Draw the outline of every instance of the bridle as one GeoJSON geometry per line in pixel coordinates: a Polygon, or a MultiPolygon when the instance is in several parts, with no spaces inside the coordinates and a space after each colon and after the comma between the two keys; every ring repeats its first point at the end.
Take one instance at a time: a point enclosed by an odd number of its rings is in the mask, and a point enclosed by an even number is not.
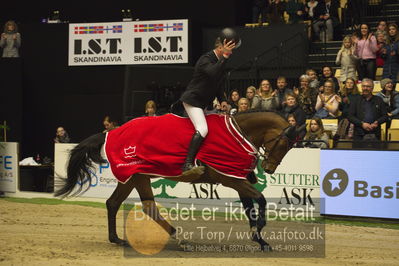
{"type": "MultiPolygon", "coordinates": [[[[268,161],[270,156],[273,152],[282,138],[287,140],[286,143],[287,143],[286,148],[286,152],[288,152],[292,146],[294,144],[293,143],[285,133],[286,131],[290,126],[289,126],[285,128],[279,135],[272,139],[270,139],[264,142],[260,147],[262,149],[259,149],[259,157],[263,158],[264,161],[268,161]],[[266,144],[267,144],[274,141],[274,143],[270,150],[267,149],[266,144]]],[[[282,160],[281,160],[274,162],[274,163],[278,165],[280,164],[282,160]]]]}
{"type": "MultiPolygon", "coordinates": [[[[277,146],[277,144],[281,139],[285,139],[287,140],[287,144],[286,151],[288,152],[289,150],[295,142],[294,142],[288,138],[285,133],[290,126],[287,126],[279,135],[272,139],[270,139],[266,141],[259,147],[258,152],[258,159],[262,158],[264,162],[266,162],[277,146]],[[266,144],[273,142],[274,140],[274,144],[269,151],[266,147],[266,144]]],[[[233,122],[237,129],[252,145],[252,146],[256,147],[252,142],[248,136],[240,127],[234,116],[230,116],[233,122]]],[[[281,160],[277,162],[272,162],[277,164],[278,165],[280,164],[282,160],[281,160]]],[[[265,171],[265,169],[262,164],[262,167],[265,171]]]]}

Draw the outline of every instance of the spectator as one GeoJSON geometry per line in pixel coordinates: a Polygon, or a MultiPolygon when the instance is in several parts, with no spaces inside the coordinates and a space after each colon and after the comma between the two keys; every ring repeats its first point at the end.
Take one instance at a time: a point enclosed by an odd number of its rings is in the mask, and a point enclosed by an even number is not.
{"type": "Polygon", "coordinates": [[[318,93],[318,89],[312,89],[309,85],[310,77],[306,75],[301,75],[300,79],[299,77],[300,83],[300,88],[298,89],[294,89],[294,92],[297,96],[298,103],[304,111],[307,119],[312,118],[316,111],[315,108],[318,93]]]}
{"type": "Polygon", "coordinates": [[[344,37],[342,46],[337,55],[336,60],[336,64],[341,66],[340,77],[340,81],[343,82],[348,78],[351,78],[356,79],[356,64],[358,59],[354,54],[355,51],[355,47],[352,42],[351,35],[350,37],[349,35],[344,37]]]}
{"type": "Polygon", "coordinates": [[[19,49],[21,45],[21,36],[18,30],[17,24],[13,21],[10,20],[5,23],[4,27],[4,31],[1,35],[0,42],[0,47],[3,48],[3,52],[2,57],[5,58],[12,58],[19,57],[19,49]]]}
{"type": "Polygon", "coordinates": [[[230,93],[229,97],[229,101],[228,102],[230,106],[230,109],[234,109],[238,110],[238,101],[240,98],[239,91],[235,89],[233,89],[230,93]]]}
{"type": "Polygon", "coordinates": [[[310,142],[305,142],[304,145],[305,147],[318,148],[328,148],[329,139],[330,139],[328,135],[324,130],[323,121],[319,118],[312,118],[310,121],[309,129],[304,137],[304,140],[308,140],[310,142]]]}
{"type": "Polygon", "coordinates": [[[361,86],[362,90],[362,96],[357,98],[356,100],[350,103],[350,107],[348,117],[349,121],[355,125],[354,132],[353,140],[364,140],[368,139],[381,140],[381,124],[385,123],[388,117],[387,114],[386,106],[381,98],[377,96],[373,95],[374,81],[367,78],[362,80],[361,86]]]}
{"type": "MultiPolygon", "coordinates": [[[[399,93],[395,91],[393,80],[387,78],[382,80],[380,82],[382,90],[375,95],[378,96],[382,99],[386,106],[388,118],[391,120],[392,119],[398,119],[399,117],[399,93]]],[[[389,128],[388,124],[386,128],[389,128]]]]}
{"type": "Polygon", "coordinates": [[[64,127],[58,127],[56,130],[56,135],[54,139],[54,142],[57,143],[70,143],[70,139],[68,134],[65,130],[64,127]]]}
{"type": "Polygon", "coordinates": [[[295,127],[297,131],[298,130],[300,131],[298,132],[297,133],[294,141],[294,147],[299,147],[303,144],[299,144],[303,139],[306,133],[306,127],[303,127],[303,129],[299,129],[299,127],[297,124],[297,122],[294,114],[290,114],[287,116],[287,120],[290,125],[295,127]]]}
{"type": "Polygon", "coordinates": [[[273,91],[273,90],[269,81],[267,80],[262,80],[259,90],[259,94],[254,97],[253,101],[253,105],[255,109],[265,110],[270,111],[274,111],[278,109],[278,100],[277,91],[273,91]]]}
{"type": "Polygon", "coordinates": [[[316,108],[315,106],[316,112],[315,117],[318,117],[322,119],[331,119],[338,118],[341,114],[339,110],[339,103],[341,102],[341,98],[335,93],[335,87],[333,82],[328,80],[324,84],[324,90],[317,98],[316,108]]]}
{"type": "Polygon", "coordinates": [[[398,26],[391,22],[388,26],[388,35],[387,43],[382,50],[381,56],[384,60],[383,71],[383,78],[387,78],[392,79],[393,84],[396,84],[396,80],[399,69],[399,39],[398,26]]]}
{"type": "Polygon", "coordinates": [[[249,108],[252,109],[254,108],[253,104],[253,100],[256,94],[256,88],[253,86],[249,86],[246,91],[246,97],[249,101],[249,108]]]}
{"type": "Polygon", "coordinates": [[[150,100],[146,102],[145,107],[145,115],[143,116],[157,116],[156,111],[157,111],[157,107],[155,101],[151,100],[150,100]]]}
{"type": "Polygon", "coordinates": [[[231,113],[231,115],[233,115],[239,112],[244,112],[249,110],[249,101],[248,99],[243,97],[244,98],[240,98],[238,102],[238,110],[233,109],[231,113]]]}
{"type": "Polygon", "coordinates": [[[284,108],[285,102],[285,94],[288,93],[293,93],[293,92],[287,85],[287,81],[285,77],[281,76],[280,75],[277,79],[277,88],[276,93],[278,97],[278,109],[281,110],[284,108]]]}
{"type": "Polygon", "coordinates": [[[312,23],[316,20],[318,19],[314,17],[314,11],[317,6],[319,2],[315,0],[310,0],[306,3],[306,7],[308,19],[309,19],[313,22],[312,23]]]}
{"type": "Polygon", "coordinates": [[[306,120],[306,116],[303,110],[297,103],[296,96],[292,93],[287,93],[285,96],[285,100],[286,104],[282,111],[282,115],[288,120],[288,115],[293,114],[297,123],[298,128],[299,127],[304,124],[305,124],[306,120]]]}
{"type": "Polygon", "coordinates": [[[349,106],[351,102],[353,102],[356,97],[359,97],[359,93],[357,85],[355,79],[351,78],[347,78],[344,83],[342,87],[339,91],[338,94],[341,98],[342,99],[339,105],[339,108],[342,113],[341,119],[342,118],[347,118],[349,110],[349,106]]]}
{"type": "Polygon", "coordinates": [[[302,21],[303,22],[306,18],[306,13],[304,4],[299,0],[287,0],[286,3],[286,11],[288,14],[289,15],[289,19],[288,23],[293,24],[298,23],[302,21]]]}
{"type": "Polygon", "coordinates": [[[315,34],[316,40],[325,41],[333,41],[334,27],[339,24],[338,11],[338,6],[339,8],[338,2],[330,0],[321,0],[317,5],[314,10],[314,16],[316,19],[313,24],[313,29],[315,34]]]}
{"type": "Polygon", "coordinates": [[[105,130],[104,128],[103,133],[105,133],[109,131],[118,127],[119,127],[118,122],[110,118],[112,117],[109,116],[105,116],[104,121],[103,119],[103,123],[105,130]]]}
{"type": "Polygon", "coordinates": [[[376,32],[378,31],[383,32],[386,36],[387,38],[388,32],[387,21],[383,20],[380,20],[377,25],[376,32]]]}
{"type": "Polygon", "coordinates": [[[269,21],[271,24],[283,24],[284,22],[283,13],[284,15],[285,8],[285,4],[283,1],[279,0],[269,0],[269,5],[268,9],[269,21]]]}
{"type": "Polygon", "coordinates": [[[265,23],[267,19],[267,14],[269,2],[268,0],[253,0],[252,11],[252,23],[259,23],[259,16],[262,23],[265,23]]]}
{"type": "Polygon", "coordinates": [[[360,39],[354,38],[356,50],[355,55],[359,58],[357,66],[357,71],[359,80],[363,80],[364,78],[368,78],[374,80],[376,72],[376,54],[378,50],[377,42],[375,36],[370,32],[370,28],[367,24],[363,23],[360,27],[360,39]]]}
{"type": "Polygon", "coordinates": [[[339,83],[338,79],[334,76],[334,73],[332,67],[328,66],[323,66],[322,69],[322,73],[319,84],[320,84],[319,90],[321,93],[324,87],[323,86],[326,81],[330,79],[334,82],[334,88],[339,88],[339,83]]]}
{"type": "Polygon", "coordinates": [[[306,71],[306,75],[309,76],[310,80],[309,86],[313,89],[317,89],[318,91],[319,87],[319,82],[316,71],[312,69],[307,69],[306,71]]]}
{"type": "Polygon", "coordinates": [[[385,62],[382,56],[382,52],[384,51],[386,43],[387,43],[387,36],[384,32],[380,31],[376,31],[375,35],[377,40],[377,47],[378,49],[376,53],[376,68],[383,67],[385,62]]]}
{"type": "Polygon", "coordinates": [[[348,18],[351,19],[351,27],[348,29],[354,29],[358,27],[362,18],[364,17],[364,9],[365,9],[363,4],[364,0],[348,0],[347,5],[348,14],[347,15],[348,18]]]}

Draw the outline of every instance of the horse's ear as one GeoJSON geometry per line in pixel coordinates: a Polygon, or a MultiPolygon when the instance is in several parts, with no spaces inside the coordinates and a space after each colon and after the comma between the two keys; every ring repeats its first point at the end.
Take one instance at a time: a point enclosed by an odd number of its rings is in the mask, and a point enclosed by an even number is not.
{"type": "Polygon", "coordinates": [[[291,126],[287,127],[284,131],[284,135],[289,139],[294,139],[295,137],[296,132],[294,131],[296,131],[294,126],[291,126]]]}

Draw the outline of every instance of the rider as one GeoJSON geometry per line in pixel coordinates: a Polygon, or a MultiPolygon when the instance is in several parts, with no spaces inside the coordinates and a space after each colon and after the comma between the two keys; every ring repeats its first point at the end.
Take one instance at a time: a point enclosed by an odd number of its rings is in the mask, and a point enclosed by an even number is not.
{"type": "Polygon", "coordinates": [[[233,49],[238,48],[241,44],[241,40],[235,31],[230,28],[224,28],[215,40],[215,48],[200,57],[195,66],[193,77],[185,91],[180,98],[183,104],[185,110],[193,124],[196,130],[191,140],[187,156],[184,164],[182,168],[183,173],[194,168],[194,159],[202,143],[208,132],[207,124],[204,113],[204,108],[217,97],[221,104],[227,104],[223,93],[222,82],[226,62],[232,53],[233,49]]]}

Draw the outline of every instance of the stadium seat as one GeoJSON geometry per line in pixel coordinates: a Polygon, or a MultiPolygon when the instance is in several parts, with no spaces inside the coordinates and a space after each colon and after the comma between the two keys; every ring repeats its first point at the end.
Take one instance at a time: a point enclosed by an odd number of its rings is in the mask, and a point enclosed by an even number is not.
{"type": "Polygon", "coordinates": [[[386,139],[386,132],[387,134],[386,127],[386,123],[382,123],[384,124],[381,124],[381,141],[385,141],[386,139]]]}
{"type": "Polygon", "coordinates": [[[391,128],[389,129],[388,130],[388,139],[386,140],[391,141],[399,141],[399,128],[391,128]]]}
{"type": "Polygon", "coordinates": [[[393,129],[399,129],[399,119],[392,119],[391,122],[390,128],[393,129]]]}

